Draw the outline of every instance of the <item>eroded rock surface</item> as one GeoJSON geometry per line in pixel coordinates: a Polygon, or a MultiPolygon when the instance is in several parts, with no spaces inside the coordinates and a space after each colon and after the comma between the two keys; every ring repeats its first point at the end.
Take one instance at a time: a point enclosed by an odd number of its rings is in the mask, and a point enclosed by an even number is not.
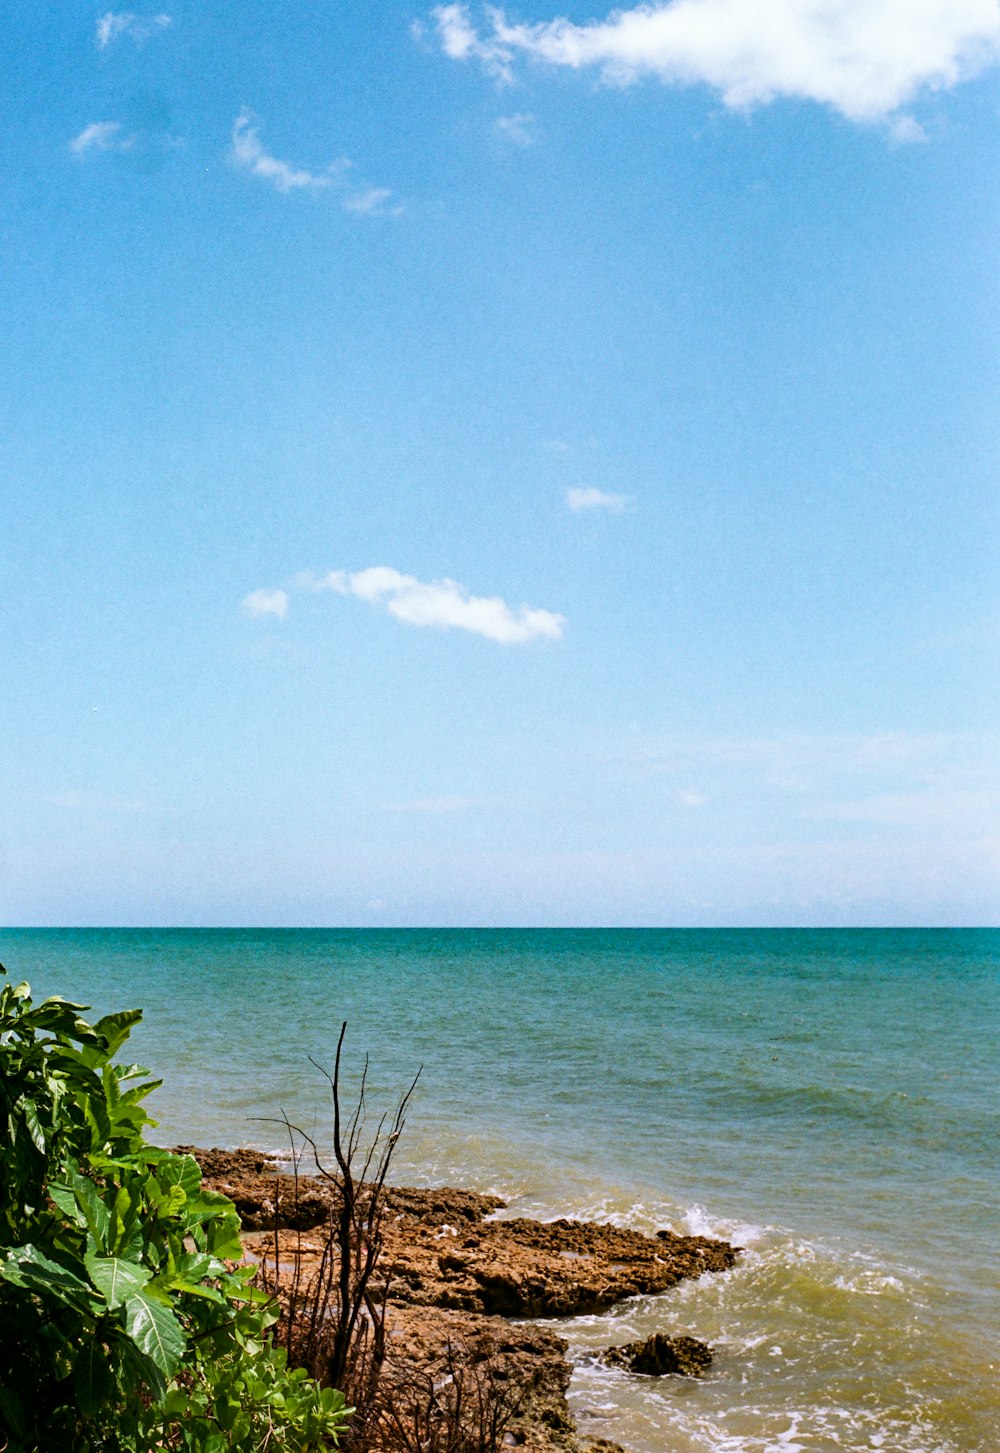
{"type": "MultiPolygon", "coordinates": [[[[565,1317],[600,1311],[631,1295],[660,1293],[683,1279],[732,1267],[738,1251],[724,1242],[660,1231],[655,1238],[603,1224],[562,1220],[543,1222],[496,1215],[506,1208],[498,1198],[455,1189],[392,1188],[388,1193],[380,1267],[390,1275],[388,1377],[411,1398],[447,1381],[456,1359],[475,1392],[475,1379],[486,1377],[509,1387],[511,1404],[503,1441],[532,1453],[613,1453],[615,1445],[577,1435],[565,1399],[571,1373],[565,1342],[547,1327],[513,1322],[509,1319],[565,1317]]],[[[306,1283],[320,1261],[335,1188],[320,1177],[281,1175],[267,1158],[254,1151],[205,1151],[184,1147],[198,1158],[207,1186],[231,1196],[242,1218],[247,1255],[287,1270],[297,1267],[306,1283]]],[[[650,1338],[651,1342],[671,1344],[676,1365],[662,1370],[695,1372],[700,1344],[692,1338],[650,1338]]],[[[642,1343],[611,1352],[640,1354],[642,1343]]],[[[624,1361],[618,1363],[644,1372],[648,1368],[624,1361]]]]}
{"type": "MultiPolygon", "coordinates": [[[[433,1189],[395,1188],[390,1191],[383,1226],[385,1244],[381,1265],[391,1270],[393,1302],[523,1318],[562,1317],[600,1312],[629,1296],[662,1292],[681,1280],[732,1267],[737,1253],[728,1243],[699,1236],[685,1237],[663,1230],[655,1238],[609,1225],[561,1219],[544,1223],[524,1218],[493,1218],[505,1205],[499,1198],[449,1188],[433,1189]]],[[[333,1190],[319,1178],[280,1176],[255,1152],[196,1151],[207,1184],[232,1196],[247,1231],[312,1230],[327,1223],[333,1190]]]]}
{"type": "Polygon", "coordinates": [[[389,1350],[386,1363],[389,1402],[398,1395],[404,1408],[425,1402],[433,1389],[440,1399],[443,1384],[458,1379],[465,1403],[474,1402],[481,1391],[499,1408],[502,1442],[538,1453],[568,1453],[581,1447],[566,1401],[571,1368],[566,1360],[566,1342],[547,1327],[441,1308],[404,1306],[392,1309],[389,1322],[389,1350]]]}
{"type": "Polygon", "coordinates": [[[711,1366],[712,1358],[711,1348],[705,1343],[690,1336],[671,1336],[655,1333],[647,1339],[608,1348],[602,1356],[604,1362],[638,1374],[657,1376],[672,1374],[701,1377],[711,1366]]]}

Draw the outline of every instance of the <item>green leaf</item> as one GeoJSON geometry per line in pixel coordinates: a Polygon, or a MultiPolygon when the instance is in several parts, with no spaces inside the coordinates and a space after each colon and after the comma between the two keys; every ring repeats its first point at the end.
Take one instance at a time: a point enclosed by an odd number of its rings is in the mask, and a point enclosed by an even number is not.
{"type": "Polygon", "coordinates": [[[239,1403],[236,1398],[223,1392],[215,1401],[215,1415],[220,1427],[227,1432],[232,1430],[240,1411],[239,1403]]]}
{"type": "Polygon", "coordinates": [[[112,1214],[117,1229],[125,1224],[132,1206],[132,1197],[128,1187],[124,1185],[119,1187],[114,1199],[112,1207],[112,1214]]]}
{"type": "Polygon", "coordinates": [[[160,1401],[167,1393],[167,1381],[157,1365],[136,1346],[134,1342],[126,1338],[115,1348],[120,1358],[119,1383],[133,1390],[143,1384],[152,1394],[155,1401],[160,1401]]]}
{"type": "Polygon", "coordinates": [[[209,1223],[208,1229],[207,1246],[211,1253],[224,1260],[239,1260],[243,1254],[239,1216],[234,1211],[231,1216],[224,1217],[219,1223],[213,1224],[209,1223]]]}
{"type": "Polygon", "coordinates": [[[19,1103],[23,1114],[24,1122],[30,1137],[37,1150],[44,1156],[46,1150],[46,1141],[44,1132],[39,1119],[37,1107],[33,1100],[23,1097],[19,1103]]]}
{"type": "MultiPolygon", "coordinates": [[[[122,1104],[135,1107],[139,1101],[147,1096],[162,1085],[162,1079],[155,1079],[146,1081],[125,1090],[121,1095],[122,1104]]],[[[119,1081],[120,1085],[128,1080],[132,1074],[144,1074],[149,1073],[137,1066],[132,1066],[127,1074],[119,1075],[119,1081]]],[[[145,1111],[140,1112],[145,1115],[145,1111]]]]}
{"type": "Polygon", "coordinates": [[[52,996],[25,1016],[33,1031],[49,1031],[82,1044],[92,1045],[101,1043],[101,1039],[92,1026],[78,1016],[80,1012],[86,1010],[88,1006],[69,1001],[59,996],[52,996]]]}
{"type": "Polygon", "coordinates": [[[110,1228],[110,1212],[102,1200],[94,1183],[77,1172],[70,1170],[69,1179],[79,1210],[84,1217],[89,1230],[99,1248],[106,1249],[108,1235],[110,1228]]]}
{"type": "Polygon", "coordinates": [[[0,1386],[0,1414],[16,1436],[23,1439],[27,1438],[29,1430],[22,1402],[16,1391],[11,1387],[0,1386]]]}
{"type": "Polygon", "coordinates": [[[181,1293],[194,1296],[220,1304],[225,1304],[227,1299],[218,1289],[205,1285],[174,1275],[164,1278],[158,1282],[158,1287],[168,1293],[181,1293]]]}
{"type": "Polygon", "coordinates": [[[125,1302],[126,1330],[134,1345],[168,1378],[173,1376],[183,1357],[186,1343],[183,1331],[175,1315],[166,1307],[141,1291],[125,1302]]]}
{"type": "Polygon", "coordinates": [[[107,1015],[100,1019],[94,1027],[107,1041],[107,1054],[109,1058],[114,1056],[130,1034],[132,1030],[142,1019],[142,1009],[122,1011],[107,1015]]]}
{"type": "Polygon", "coordinates": [[[156,1179],[163,1189],[175,1186],[182,1190],[186,1200],[194,1200],[205,1193],[201,1193],[201,1170],[196,1160],[190,1155],[171,1155],[156,1166],[156,1179]]]}
{"type": "Polygon", "coordinates": [[[31,1244],[8,1251],[6,1260],[0,1263],[0,1279],[22,1288],[51,1296],[87,1315],[94,1315],[98,1305],[87,1283],[64,1267],[46,1257],[31,1244]]]}
{"type": "Polygon", "coordinates": [[[88,1339],[78,1353],[73,1366],[73,1381],[79,1407],[85,1417],[93,1417],[109,1404],[115,1391],[115,1382],[104,1348],[94,1339],[88,1339]]]}
{"type": "Polygon", "coordinates": [[[86,1218],[80,1210],[75,1196],[70,1188],[56,1183],[50,1183],[48,1187],[48,1195],[56,1207],[66,1216],[78,1226],[82,1228],[86,1226],[86,1218]]]}
{"type": "Polygon", "coordinates": [[[186,1197],[182,1188],[174,1184],[161,1202],[160,1215],[166,1219],[174,1219],[186,1207],[186,1197]]]}
{"type": "Polygon", "coordinates": [[[165,1418],[170,1420],[183,1418],[187,1414],[190,1402],[190,1394],[185,1388],[170,1388],[162,1404],[162,1412],[165,1418]]]}
{"type": "Polygon", "coordinates": [[[234,1205],[229,1197],[220,1192],[198,1188],[188,1195],[187,1213],[191,1217],[203,1221],[219,1218],[235,1210],[234,1205]]]}
{"type": "Polygon", "coordinates": [[[206,1277],[220,1275],[225,1269],[223,1263],[216,1258],[203,1253],[185,1252],[177,1258],[175,1271],[179,1277],[196,1282],[206,1277]]]}
{"type": "Polygon", "coordinates": [[[86,1268],[94,1285],[101,1293],[109,1309],[115,1309],[141,1290],[151,1278],[152,1272],[140,1265],[117,1257],[101,1257],[90,1255],[85,1257],[86,1268]]]}

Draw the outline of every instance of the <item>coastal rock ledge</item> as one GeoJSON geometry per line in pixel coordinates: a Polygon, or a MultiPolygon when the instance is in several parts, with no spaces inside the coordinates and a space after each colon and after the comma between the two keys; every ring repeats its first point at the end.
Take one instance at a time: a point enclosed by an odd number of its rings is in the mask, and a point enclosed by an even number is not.
{"type": "MultiPolygon", "coordinates": [[[[388,1194],[381,1265],[391,1272],[390,1335],[395,1375],[404,1380],[440,1376],[457,1348],[477,1364],[502,1364],[504,1378],[518,1377],[532,1388],[504,1436],[505,1443],[544,1453],[610,1449],[614,1444],[578,1437],[565,1400],[571,1373],[564,1340],[547,1327],[511,1323],[516,1319],[562,1318],[602,1311],[627,1298],[664,1292],[682,1280],[729,1269],[740,1248],[702,1236],[684,1237],[662,1229],[655,1237],[598,1223],[561,1219],[548,1222],[499,1215],[506,1207],[499,1198],[456,1189],[392,1188],[388,1194]]],[[[332,1201],[330,1189],[320,1178],[299,1176],[297,1183],[259,1152],[180,1148],[197,1157],[207,1187],[228,1194],[241,1214],[247,1255],[256,1260],[297,1260],[307,1275],[322,1253],[332,1201]]],[[[680,1349],[667,1371],[703,1372],[711,1353],[693,1338],[653,1338],[680,1349]]],[[[646,1373],[639,1343],[606,1353],[607,1361],[646,1373]]]]}

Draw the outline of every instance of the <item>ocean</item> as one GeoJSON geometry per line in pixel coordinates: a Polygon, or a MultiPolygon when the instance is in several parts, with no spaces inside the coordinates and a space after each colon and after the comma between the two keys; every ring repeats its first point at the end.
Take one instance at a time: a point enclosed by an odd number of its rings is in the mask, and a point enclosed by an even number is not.
{"type": "Polygon", "coordinates": [[[0,930],[0,956],[12,977],[106,1010],[139,1006],[146,1012],[130,1052],[165,1082],[150,1101],[160,1142],[284,1149],[283,1115],[325,1139],[327,1084],[309,1058],[330,1069],[340,1023],[347,1020],[346,1067],[354,1084],[367,1054],[371,1108],[390,1108],[423,1066],[393,1170],[397,1182],[461,1185],[503,1194],[513,1213],[607,1219],[648,1231],[663,1226],[725,1236],[746,1249],[734,1271],[556,1327],[568,1338],[575,1368],[570,1401],[582,1432],[612,1439],[639,1453],[990,1453],[1000,1448],[1000,1102],[1000,930],[91,930],[0,930]],[[597,1350],[656,1330],[690,1333],[713,1343],[716,1363],[704,1381],[638,1379],[597,1363],[597,1350]]]}

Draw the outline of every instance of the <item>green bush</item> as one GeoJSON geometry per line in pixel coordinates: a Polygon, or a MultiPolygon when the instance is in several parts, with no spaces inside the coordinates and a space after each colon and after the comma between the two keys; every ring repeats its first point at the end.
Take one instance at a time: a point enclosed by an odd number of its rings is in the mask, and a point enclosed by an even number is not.
{"type": "Polygon", "coordinates": [[[28,984],[5,985],[0,995],[0,1446],[10,1453],[147,1453],[156,1448],[192,1453],[312,1452],[334,1447],[349,1413],[338,1390],[322,1388],[301,1370],[291,1370],[268,1334],[278,1310],[252,1281],[253,1268],[233,1266],[242,1256],[239,1219],[229,1198],[203,1189],[196,1160],[147,1145],[143,1130],[153,1123],[141,1103],[156,1085],[139,1066],[111,1063],[141,1017],[141,1010],[109,1015],[92,1026],[80,1017],[85,1007],[54,997],[34,1007],[28,984]]]}

